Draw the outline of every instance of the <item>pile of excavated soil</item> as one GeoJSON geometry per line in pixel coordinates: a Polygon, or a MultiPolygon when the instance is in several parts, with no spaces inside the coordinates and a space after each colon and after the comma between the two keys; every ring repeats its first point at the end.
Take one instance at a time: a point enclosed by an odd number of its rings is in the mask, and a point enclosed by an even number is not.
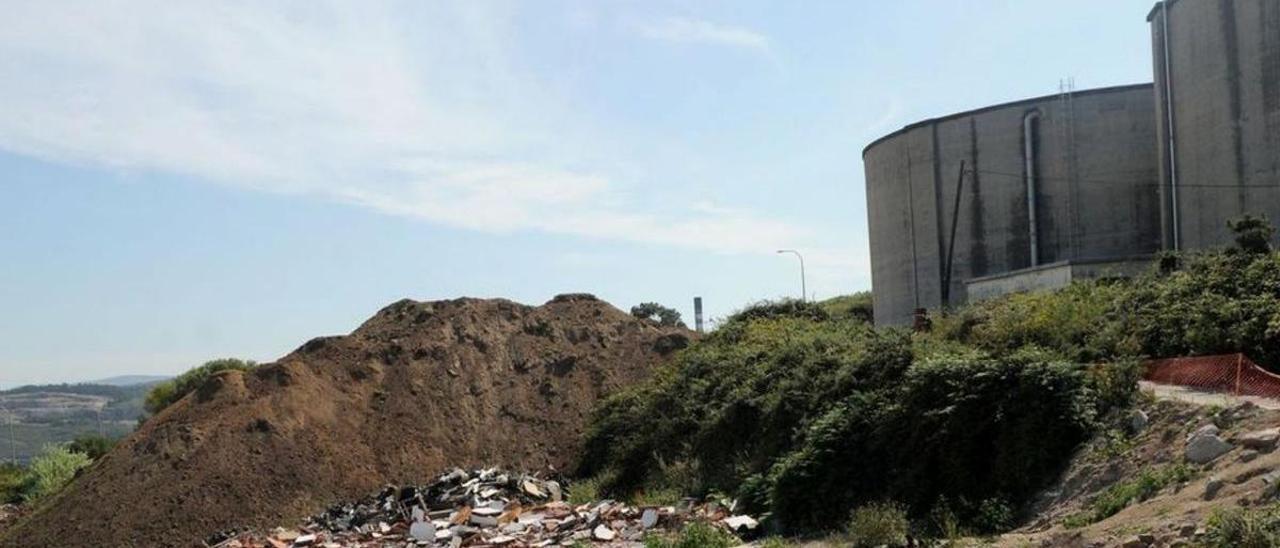
{"type": "Polygon", "coordinates": [[[388,483],[422,482],[448,466],[498,465],[521,470],[565,469],[576,458],[587,416],[601,396],[645,378],[660,360],[688,342],[689,331],[663,328],[632,317],[588,295],[569,295],[535,308],[503,300],[400,301],[383,309],[348,336],[316,338],[278,361],[247,373],[225,372],[150,420],[52,500],[3,534],[2,546],[199,546],[210,534],[232,528],[292,523],[339,500],[361,496],[388,483]]]}

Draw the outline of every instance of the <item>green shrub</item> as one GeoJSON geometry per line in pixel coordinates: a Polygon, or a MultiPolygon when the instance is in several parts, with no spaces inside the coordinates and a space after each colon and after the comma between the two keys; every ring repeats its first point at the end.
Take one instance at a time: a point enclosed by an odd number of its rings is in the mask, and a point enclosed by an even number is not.
{"type": "Polygon", "coordinates": [[[1213,548],[1268,548],[1280,545],[1280,508],[1273,506],[1252,509],[1234,508],[1217,509],[1210,516],[1206,524],[1206,532],[1202,545],[1213,548]]]}
{"type": "Polygon", "coordinates": [[[95,434],[83,434],[76,437],[67,447],[70,451],[84,454],[92,460],[97,460],[103,456],[113,448],[118,440],[95,434]]]}
{"type": "Polygon", "coordinates": [[[568,485],[568,494],[567,499],[569,503],[575,506],[594,502],[601,499],[600,485],[604,476],[581,479],[568,485]]]}
{"type": "Polygon", "coordinates": [[[897,504],[880,502],[861,506],[853,511],[847,529],[854,546],[870,548],[882,546],[899,547],[907,544],[910,525],[906,510],[897,504]]]}
{"type": "Polygon", "coordinates": [[[155,385],[147,394],[145,402],[145,408],[148,413],[155,414],[179,400],[186,395],[200,387],[209,377],[221,371],[230,370],[248,371],[258,366],[253,360],[243,360],[232,358],[227,358],[208,361],[200,366],[187,371],[175,378],[155,385]]]}
{"type": "Polygon", "coordinates": [[[28,473],[23,467],[10,463],[0,464],[0,504],[9,503],[17,503],[22,501],[24,490],[27,484],[28,473]]]}
{"type": "Polygon", "coordinates": [[[72,480],[80,469],[86,467],[92,462],[88,456],[82,453],[73,452],[62,446],[50,445],[44,448],[41,454],[33,459],[29,467],[27,484],[24,488],[24,498],[28,501],[36,501],[56,493],[72,480]]]}
{"type": "Polygon", "coordinates": [[[730,548],[740,545],[741,541],[734,535],[724,530],[702,522],[690,522],[673,537],[665,536],[658,534],[651,534],[645,537],[644,542],[645,548],[730,548]]]}

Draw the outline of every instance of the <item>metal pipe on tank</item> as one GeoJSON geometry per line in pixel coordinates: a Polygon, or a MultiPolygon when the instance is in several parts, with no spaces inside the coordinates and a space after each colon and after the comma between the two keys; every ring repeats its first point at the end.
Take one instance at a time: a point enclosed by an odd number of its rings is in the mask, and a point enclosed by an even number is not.
{"type": "Polygon", "coordinates": [[[1041,112],[1037,109],[1029,111],[1024,115],[1023,125],[1024,156],[1026,179],[1026,188],[1030,249],[1030,265],[1035,266],[1039,265],[1037,207],[1036,192],[1035,149],[1036,147],[1034,121],[1040,118],[1041,112]]]}
{"type": "Polygon", "coordinates": [[[1173,103],[1172,97],[1173,87],[1171,72],[1169,38],[1169,1],[1161,1],[1162,39],[1165,97],[1165,105],[1167,124],[1167,142],[1169,157],[1170,191],[1170,207],[1172,226],[1171,234],[1173,250],[1180,250],[1180,233],[1176,154],[1173,103]]]}

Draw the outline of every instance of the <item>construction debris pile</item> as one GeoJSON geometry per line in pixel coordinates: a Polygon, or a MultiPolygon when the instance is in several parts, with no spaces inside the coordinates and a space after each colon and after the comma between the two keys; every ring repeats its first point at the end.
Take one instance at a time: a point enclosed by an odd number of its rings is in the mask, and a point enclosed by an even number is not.
{"type": "Polygon", "coordinates": [[[609,500],[573,506],[564,500],[564,490],[559,482],[493,469],[466,471],[456,468],[426,486],[389,487],[359,502],[339,504],[308,520],[305,526],[295,530],[278,528],[268,533],[219,534],[205,543],[216,548],[353,547],[420,546],[459,548],[487,546],[532,547],[570,546],[584,543],[640,547],[645,536],[661,530],[673,530],[692,520],[713,523],[748,538],[760,527],[756,520],[747,515],[732,515],[733,505],[718,502],[698,503],[689,498],[677,506],[640,508],[609,500]]]}

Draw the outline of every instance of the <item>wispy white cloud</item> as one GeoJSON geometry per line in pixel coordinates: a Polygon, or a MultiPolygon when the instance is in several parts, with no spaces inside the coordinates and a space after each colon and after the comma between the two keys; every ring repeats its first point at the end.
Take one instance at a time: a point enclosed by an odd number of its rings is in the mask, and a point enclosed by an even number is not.
{"type": "Polygon", "coordinates": [[[650,39],[670,42],[704,44],[733,47],[768,52],[771,48],[770,41],[765,35],[747,28],[721,24],[703,20],[676,16],[671,16],[659,20],[642,23],[636,26],[640,35],[650,39]]]}
{"type": "MultiPolygon", "coordinates": [[[[21,2],[7,7],[0,31],[0,149],[53,161],[119,169],[181,174],[225,185],[324,198],[455,227],[494,232],[532,230],[595,238],[738,253],[791,245],[810,234],[806,228],[738,209],[664,209],[631,201],[629,185],[574,154],[586,142],[566,101],[511,59],[514,14],[488,3],[386,5],[359,3],[132,3],[126,8],[111,2],[21,2]]],[[[644,30],[654,39],[709,43],[768,50],[768,39],[752,31],[674,17],[644,30]]]]}

